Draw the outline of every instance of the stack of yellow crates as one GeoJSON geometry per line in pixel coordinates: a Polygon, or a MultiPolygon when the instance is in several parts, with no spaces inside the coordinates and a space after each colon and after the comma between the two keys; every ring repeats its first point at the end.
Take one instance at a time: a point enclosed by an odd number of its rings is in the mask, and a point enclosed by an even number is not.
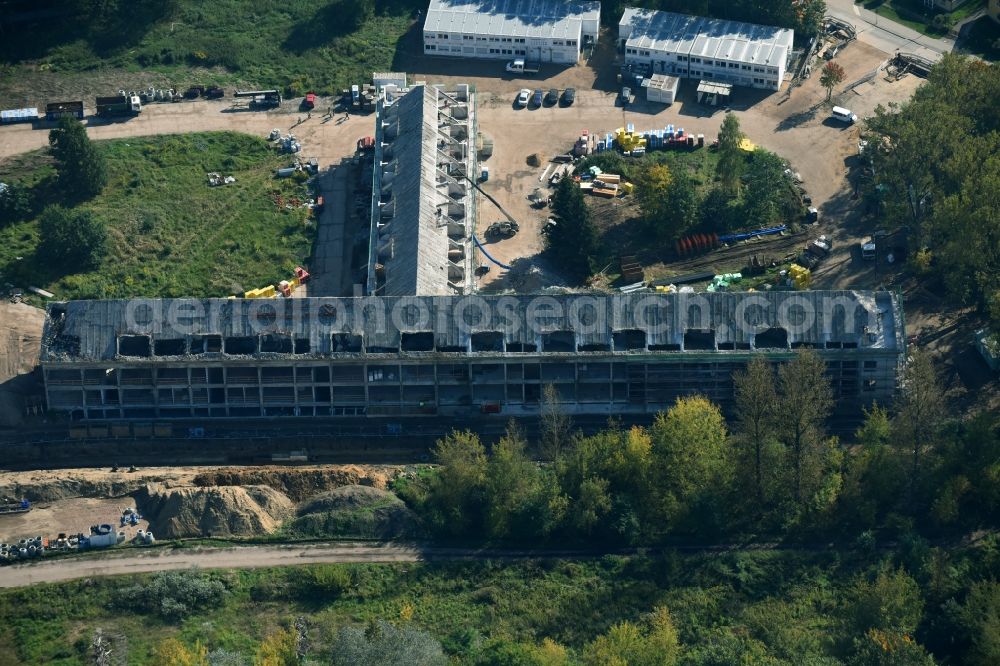
{"type": "Polygon", "coordinates": [[[811,270],[793,263],[789,269],[788,275],[797,290],[805,290],[809,288],[811,283],[811,270]]]}

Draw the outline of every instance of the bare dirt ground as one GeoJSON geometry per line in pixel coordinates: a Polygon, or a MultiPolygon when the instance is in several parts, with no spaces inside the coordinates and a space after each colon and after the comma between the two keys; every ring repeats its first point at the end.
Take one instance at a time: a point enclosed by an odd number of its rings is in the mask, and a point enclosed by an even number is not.
{"type": "MultiPolygon", "coordinates": [[[[294,133],[303,145],[301,158],[317,158],[324,168],[354,153],[358,138],[373,134],[373,116],[352,116],[347,120],[343,114],[325,118],[331,102],[321,98],[311,114],[299,111],[297,100],[288,100],[281,109],[270,111],[250,111],[244,103],[236,100],[159,103],[144,106],[140,116],[126,119],[106,120],[91,116],[84,120],[91,139],[104,139],[210,131],[236,131],[265,137],[273,128],[294,133]]],[[[47,146],[49,123],[40,122],[33,125],[13,125],[0,128],[0,159],[47,146]]]]}
{"type": "Polygon", "coordinates": [[[33,380],[30,376],[38,362],[41,336],[44,322],[44,311],[26,304],[3,301],[0,305],[0,427],[16,426],[22,422],[25,407],[23,397],[33,380]]]}
{"type": "MultiPolygon", "coordinates": [[[[484,186],[521,224],[522,232],[513,238],[488,245],[488,252],[504,264],[532,257],[543,246],[538,231],[548,211],[533,209],[527,199],[548,163],[536,168],[527,165],[527,156],[538,153],[545,160],[568,151],[582,131],[608,133],[631,122],[638,130],[664,127],[670,123],[691,133],[703,133],[707,142],[715,138],[725,111],[697,104],[693,81],[683,81],[679,101],[668,107],[643,101],[623,109],[615,104],[616,92],[597,89],[579,90],[573,107],[514,108],[513,101],[519,87],[547,89],[559,85],[568,75],[561,73],[549,80],[496,82],[493,93],[479,89],[479,129],[494,138],[494,155],[489,159],[490,179],[484,186]]],[[[818,232],[833,235],[843,248],[858,237],[838,230],[851,206],[847,175],[851,159],[857,154],[858,128],[845,126],[829,119],[825,92],[816,75],[788,93],[784,91],[767,96],[757,91],[737,90],[731,109],[739,118],[748,139],[788,159],[804,180],[804,186],[822,213],[818,232]]],[[[872,113],[876,105],[909,99],[921,80],[911,76],[891,83],[879,77],[833,99],[863,117],[872,113]]],[[[886,54],[857,41],[842,51],[837,61],[846,69],[848,85],[872,71],[885,60],[886,54]]],[[[479,202],[479,232],[501,216],[487,200],[479,202]]],[[[495,266],[480,282],[485,286],[503,275],[495,266]]],[[[573,71],[588,71],[586,64],[573,71]]]]}
{"type": "MultiPolygon", "coordinates": [[[[278,492],[293,502],[299,502],[332,489],[347,486],[369,486],[384,490],[389,481],[404,471],[403,467],[383,465],[308,465],[292,467],[174,467],[144,468],[134,472],[87,469],[46,470],[18,472],[0,471],[0,497],[27,498],[33,503],[29,513],[0,516],[0,543],[38,535],[54,537],[58,533],[88,533],[90,525],[112,522],[117,528],[119,516],[125,507],[137,507],[137,500],[149,499],[148,487],[165,496],[172,488],[191,495],[201,489],[212,493],[228,486],[264,486],[278,492]]],[[[127,532],[130,539],[136,528],[147,529],[149,523],[144,521],[127,532]]],[[[180,517],[191,518],[183,514],[192,507],[181,507],[180,517]]],[[[193,518],[214,518],[197,513],[193,518]]]]}
{"type": "Polygon", "coordinates": [[[77,498],[57,501],[33,507],[30,513],[0,516],[0,542],[11,543],[23,538],[30,538],[36,536],[47,536],[51,539],[61,532],[68,534],[89,533],[90,526],[105,523],[112,524],[116,531],[126,531],[126,540],[131,539],[139,529],[148,530],[148,521],[142,518],[136,526],[119,527],[119,518],[126,507],[135,508],[135,502],[129,497],[111,499],[89,498],[77,498]]]}

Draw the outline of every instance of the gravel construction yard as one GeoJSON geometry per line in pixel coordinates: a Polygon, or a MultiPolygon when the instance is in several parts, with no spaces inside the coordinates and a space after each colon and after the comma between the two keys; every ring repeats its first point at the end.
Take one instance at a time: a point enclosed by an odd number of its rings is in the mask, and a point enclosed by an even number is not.
{"type": "MultiPolygon", "coordinates": [[[[624,110],[615,104],[613,70],[609,53],[598,52],[590,61],[568,69],[542,70],[546,78],[518,79],[500,75],[501,62],[444,62],[440,59],[416,58],[411,81],[444,82],[469,81],[477,86],[479,130],[494,138],[494,156],[487,161],[491,178],[484,188],[521,223],[522,231],[514,238],[490,244],[487,250],[502,263],[530,260],[543,247],[539,229],[548,214],[530,207],[526,197],[537,186],[545,165],[530,168],[525,159],[536,152],[545,160],[569,150],[581,130],[609,131],[630,122],[640,129],[674,125],[713,139],[725,111],[694,102],[694,81],[683,82],[679,101],[670,107],[640,101],[624,110]],[[512,101],[521,87],[548,89],[577,86],[577,102],[570,108],[515,109],[512,101]]],[[[754,142],[787,158],[803,178],[805,187],[821,211],[821,232],[832,234],[839,247],[849,247],[861,235],[838,228],[851,208],[846,177],[849,158],[856,154],[858,130],[829,121],[818,73],[787,95],[784,91],[770,95],[738,88],[731,108],[740,118],[745,133],[754,142]]],[[[294,109],[296,100],[289,100],[281,111],[253,112],[231,102],[192,102],[148,105],[139,117],[114,123],[88,118],[88,131],[94,139],[226,129],[264,136],[273,128],[294,132],[303,143],[303,157],[317,157],[324,168],[353,153],[358,138],[374,132],[372,116],[323,117],[329,102],[321,100],[311,117],[294,109]]],[[[873,81],[834,95],[834,100],[863,117],[880,104],[908,99],[921,81],[911,75],[891,84],[878,75],[873,81]]],[[[856,41],[842,51],[837,60],[846,70],[845,86],[869,74],[887,58],[887,54],[856,41]]],[[[47,131],[26,126],[0,127],[0,159],[47,145],[47,131]]],[[[490,202],[482,198],[478,207],[480,239],[486,226],[502,217],[490,202]]],[[[483,287],[503,275],[495,266],[480,282],[483,287]]],[[[560,282],[557,273],[546,272],[545,284],[560,282]]],[[[840,276],[829,280],[830,286],[847,286],[840,276]]]]}

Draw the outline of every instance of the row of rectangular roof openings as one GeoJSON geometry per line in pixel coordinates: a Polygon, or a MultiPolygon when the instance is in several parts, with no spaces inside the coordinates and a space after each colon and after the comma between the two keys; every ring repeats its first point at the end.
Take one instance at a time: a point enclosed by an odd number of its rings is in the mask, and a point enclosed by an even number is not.
{"type": "MultiPolygon", "coordinates": [[[[430,331],[402,332],[396,346],[366,345],[362,334],[334,333],[330,340],[330,353],[400,353],[423,352],[452,353],[523,353],[542,352],[553,353],[629,351],[700,351],[783,350],[804,348],[829,349],[858,348],[857,337],[829,341],[824,344],[805,342],[789,342],[788,332],[782,328],[771,328],[754,335],[751,342],[716,341],[716,332],[711,329],[689,329],[685,331],[682,344],[649,344],[645,330],[635,329],[614,331],[610,340],[594,343],[583,343],[573,331],[553,331],[541,334],[534,342],[511,341],[500,331],[473,332],[465,345],[445,345],[430,331]]],[[[187,338],[154,339],[145,335],[125,335],[117,337],[118,355],[125,357],[164,357],[209,354],[250,355],[261,353],[292,354],[313,354],[310,339],[279,334],[255,336],[194,335],[187,338]]]]}

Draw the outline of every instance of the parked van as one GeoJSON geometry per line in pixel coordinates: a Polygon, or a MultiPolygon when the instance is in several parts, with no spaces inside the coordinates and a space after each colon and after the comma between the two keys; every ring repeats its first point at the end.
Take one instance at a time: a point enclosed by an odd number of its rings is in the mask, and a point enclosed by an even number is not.
{"type": "Polygon", "coordinates": [[[841,107],[834,106],[832,110],[832,118],[848,124],[854,124],[858,119],[857,115],[853,113],[849,110],[841,107]]]}

